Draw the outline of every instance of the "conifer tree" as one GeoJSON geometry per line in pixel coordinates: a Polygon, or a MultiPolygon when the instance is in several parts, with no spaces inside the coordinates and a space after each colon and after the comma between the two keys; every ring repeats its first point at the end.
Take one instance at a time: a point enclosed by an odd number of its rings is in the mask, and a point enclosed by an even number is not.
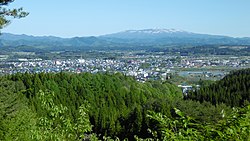
{"type": "Polygon", "coordinates": [[[0,0],[0,29],[1,29],[10,23],[10,19],[13,18],[22,18],[27,16],[28,14],[28,13],[23,11],[23,8],[13,9],[8,9],[7,6],[11,3],[15,1],[13,0],[0,0]]]}

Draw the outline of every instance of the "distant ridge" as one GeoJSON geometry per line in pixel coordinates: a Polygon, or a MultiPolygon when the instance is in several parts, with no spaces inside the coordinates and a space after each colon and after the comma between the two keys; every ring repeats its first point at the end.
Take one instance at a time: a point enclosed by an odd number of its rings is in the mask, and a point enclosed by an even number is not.
{"type": "Polygon", "coordinates": [[[0,35],[0,39],[3,40],[14,40],[12,41],[19,40],[32,40],[47,39],[60,40],[64,38],[62,38],[54,36],[35,36],[23,34],[17,35],[19,34],[4,33],[0,35]]]}
{"type": "Polygon", "coordinates": [[[144,45],[145,46],[153,46],[176,45],[250,45],[250,38],[247,37],[243,38],[236,38],[225,36],[216,35],[200,34],[189,32],[183,30],[173,29],[144,29],[140,30],[128,30],[116,33],[99,36],[85,37],[62,38],[53,36],[42,36],[18,35],[7,33],[3,33],[0,37],[0,51],[2,47],[8,47],[29,46],[29,48],[40,48],[53,49],[62,50],[73,50],[86,48],[90,48],[90,49],[94,48],[98,49],[102,48],[106,48],[106,49],[119,47],[120,48],[124,48],[129,46],[131,48],[140,46],[142,49],[144,45]]]}

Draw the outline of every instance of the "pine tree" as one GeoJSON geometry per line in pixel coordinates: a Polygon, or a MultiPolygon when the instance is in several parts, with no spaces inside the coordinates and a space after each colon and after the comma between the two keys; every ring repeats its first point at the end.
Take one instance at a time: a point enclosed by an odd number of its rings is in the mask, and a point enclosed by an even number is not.
{"type": "Polygon", "coordinates": [[[23,11],[23,8],[15,9],[9,9],[5,7],[7,6],[15,0],[0,0],[0,29],[1,29],[10,23],[10,17],[15,18],[22,18],[28,15],[28,13],[23,11]]]}

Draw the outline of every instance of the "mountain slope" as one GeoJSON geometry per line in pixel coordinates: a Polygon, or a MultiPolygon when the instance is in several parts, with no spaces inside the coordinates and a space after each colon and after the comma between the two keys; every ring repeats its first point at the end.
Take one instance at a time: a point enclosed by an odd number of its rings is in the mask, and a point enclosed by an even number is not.
{"type": "Polygon", "coordinates": [[[250,45],[250,38],[236,38],[225,36],[211,35],[188,32],[182,30],[168,29],[146,29],[142,30],[129,30],[121,32],[95,37],[85,37],[63,38],[51,36],[39,36],[17,35],[7,33],[3,33],[0,37],[0,48],[4,48],[24,46],[34,47],[34,48],[50,50],[58,50],[56,51],[65,50],[70,50],[93,49],[131,49],[140,47],[140,48],[153,46],[176,45],[250,45]]]}
{"type": "Polygon", "coordinates": [[[175,37],[179,37],[177,38],[184,37],[194,37],[199,34],[197,34],[193,33],[184,31],[183,30],[169,29],[145,29],[141,30],[128,30],[116,33],[104,35],[103,37],[112,38],[118,38],[129,39],[133,39],[137,38],[137,39],[154,38],[158,38],[175,37]]]}
{"type": "Polygon", "coordinates": [[[201,34],[194,33],[181,30],[171,29],[144,29],[142,30],[129,30],[121,32],[100,36],[100,37],[113,42],[123,42],[138,43],[157,44],[155,45],[164,44],[238,44],[236,45],[243,44],[250,44],[250,38],[234,38],[232,37],[215,35],[201,34]]]}

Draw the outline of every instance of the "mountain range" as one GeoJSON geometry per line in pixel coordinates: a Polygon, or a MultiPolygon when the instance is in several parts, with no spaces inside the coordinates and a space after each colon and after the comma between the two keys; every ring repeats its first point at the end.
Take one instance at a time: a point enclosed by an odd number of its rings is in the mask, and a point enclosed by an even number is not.
{"type": "Polygon", "coordinates": [[[201,34],[189,32],[181,30],[171,29],[144,29],[142,30],[129,30],[116,33],[99,36],[83,37],[63,38],[52,36],[40,36],[18,35],[7,33],[3,33],[0,37],[0,49],[5,48],[12,47],[10,48],[26,47],[39,49],[43,49],[54,50],[52,49],[61,50],[68,50],[91,49],[102,49],[119,48],[134,47],[141,46],[139,47],[148,46],[175,45],[250,45],[250,37],[241,38],[237,38],[226,36],[215,35],[201,34]]]}

